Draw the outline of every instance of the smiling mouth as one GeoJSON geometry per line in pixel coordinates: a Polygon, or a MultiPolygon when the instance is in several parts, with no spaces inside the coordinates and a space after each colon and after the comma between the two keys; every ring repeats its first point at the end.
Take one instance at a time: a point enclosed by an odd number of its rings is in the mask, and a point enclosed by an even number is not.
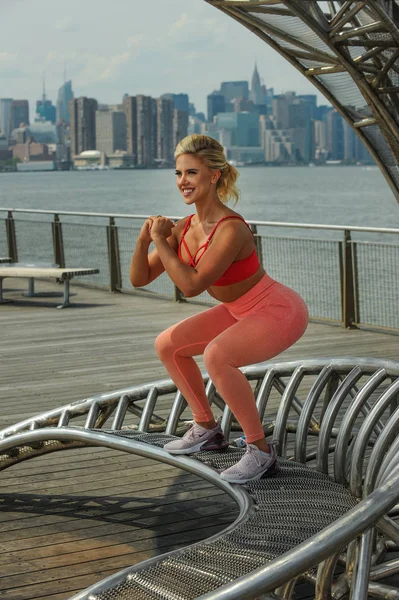
{"type": "Polygon", "coordinates": [[[195,188],[182,188],[182,192],[185,197],[188,197],[193,192],[195,188]]]}

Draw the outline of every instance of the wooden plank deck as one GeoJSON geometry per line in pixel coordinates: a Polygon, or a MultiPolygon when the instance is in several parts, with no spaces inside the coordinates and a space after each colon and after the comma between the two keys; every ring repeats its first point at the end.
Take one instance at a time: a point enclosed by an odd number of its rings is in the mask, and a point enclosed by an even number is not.
{"type": "MultiPolygon", "coordinates": [[[[228,497],[197,477],[168,466],[105,449],[90,448],[51,455],[18,465],[1,473],[0,516],[0,597],[9,600],[65,600],[78,591],[125,567],[173,548],[207,537],[225,527],[238,514],[235,505],[228,497]]],[[[157,334],[172,323],[203,310],[201,306],[71,286],[73,306],[62,311],[55,308],[59,301],[53,294],[62,292],[60,286],[47,282],[37,282],[36,290],[48,294],[42,298],[22,298],[28,282],[17,279],[5,282],[5,297],[15,302],[0,306],[1,343],[0,348],[0,428],[10,425],[29,416],[90,396],[165,377],[165,372],[155,353],[153,342],[157,334]]],[[[294,359],[327,356],[352,356],[398,358],[398,336],[353,330],[311,323],[303,339],[281,356],[294,359]]]]}

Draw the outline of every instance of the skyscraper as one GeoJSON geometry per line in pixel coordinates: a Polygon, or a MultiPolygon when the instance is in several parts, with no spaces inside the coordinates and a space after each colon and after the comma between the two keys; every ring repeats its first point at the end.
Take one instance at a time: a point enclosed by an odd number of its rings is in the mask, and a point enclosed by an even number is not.
{"type": "Polygon", "coordinates": [[[85,97],[71,100],[69,104],[71,147],[71,155],[77,155],[86,150],[92,150],[96,149],[96,137],[95,116],[97,108],[97,100],[85,97]]]}
{"type": "Polygon", "coordinates": [[[256,105],[261,105],[265,104],[264,91],[261,82],[256,63],[255,64],[254,71],[252,77],[251,84],[251,88],[249,98],[256,105]]]}
{"type": "Polygon", "coordinates": [[[173,131],[174,147],[185,137],[188,135],[188,112],[175,109],[173,119],[173,131]]]}
{"type": "Polygon", "coordinates": [[[175,111],[173,100],[162,97],[156,100],[157,108],[157,152],[156,154],[157,160],[167,165],[173,162],[174,145],[173,132],[174,111],[175,111]]]}
{"type": "Polygon", "coordinates": [[[96,110],[95,127],[96,125],[96,149],[108,155],[113,153],[117,150],[126,150],[126,117],[124,112],[110,109],[96,110]]]}
{"type": "Polygon", "coordinates": [[[153,100],[150,96],[140,95],[136,95],[137,111],[137,165],[147,167],[153,165],[155,157],[156,139],[156,103],[155,106],[155,112],[153,100]]]}
{"type": "Polygon", "coordinates": [[[64,83],[59,89],[56,107],[56,120],[58,124],[62,122],[68,124],[70,123],[69,106],[69,102],[74,99],[74,95],[72,89],[72,82],[69,80],[64,83]]]}
{"type": "Polygon", "coordinates": [[[135,96],[128,96],[126,93],[123,99],[123,103],[126,121],[126,148],[127,152],[133,156],[133,164],[137,164],[137,102],[135,96]]]}
{"type": "Polygon", "coordinates": [[[36,102],[36,113],[35,120],[48,121],[55,124],[56,120],[56,107],[53,105],[51,100],[46,100],[45,84],[43,80],[43,90],[42,99],[36,102]]]}
{"type": "Polygon", "coordinates": [[[219,113],[225,112],[225,97],[221,92],[215,91],[207,96],[207,118],[208,122],[212,122],[215,115],[219,113]]]}
{"type": "Polygon", "coordinates": [[[248,81],[232,81],[228,82],[222,82],[220,92],[224,97],[226,102],[229,102],[235,98],[241,97],[247,99],[249,98],[249,90],[248,81]]]}
{"type": "Polygon", "coordinates": [[[10,127],[11,121],[10,123],[11,113],[11,107],[13,100],[12,98],[2,98],[0,101],[0,132],[2,131],[7,139],[9,138],[11,133],[10,127]]]}
{"type": "Polygon", "coordinates": [[[13,100],[11,104],[10,115],[10,130],[11,132],[22,124],[29,125],[29,104],[28,100],[13,100]]]}

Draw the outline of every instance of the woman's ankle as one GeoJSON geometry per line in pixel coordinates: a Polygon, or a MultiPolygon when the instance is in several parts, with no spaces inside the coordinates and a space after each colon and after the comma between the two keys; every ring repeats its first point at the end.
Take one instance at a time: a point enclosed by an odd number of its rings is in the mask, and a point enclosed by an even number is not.
{"type": "Polygon", "coordinates": [[[259,450],[268,454],[270,454],[270,448],[265,438],[261,438],[261,439],[250,442],[252,444],[256,446],[259,450]]]}
{"type": "Polygon", "coordinates": [[[213,419],[209,421],[195,421],[197,424],[205,429],[209,430],[215,428],[217,425],[215,419],[213,419]]]}

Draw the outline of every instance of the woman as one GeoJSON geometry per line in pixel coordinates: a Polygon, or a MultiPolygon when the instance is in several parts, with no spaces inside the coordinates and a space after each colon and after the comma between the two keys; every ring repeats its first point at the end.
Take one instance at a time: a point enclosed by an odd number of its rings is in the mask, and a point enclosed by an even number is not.
{"type": "Polygon", "coordinates": [[[193,413],[194,423],[184,436],[165,445],[165,449],[172,454],[190,454],[198,451],[221,449],[227,447],[220,423],[216,423],[207,398],[201,373],[193,357],[202,354],[206,368],[214,384],[240,424],[246,437],[246,452],[239,462],[221,473],[223,479],[233,483],[244,483],[270,474],[276,468],[276,450],[272,444],[267,444],[250,384],[238,367],[271,359],[289,347],[301,337],[308,323],[308,315],[305,303],[297,293],[270,278],[258,261],[252,232],[242,217],[225,204],[232,198],[239,200],[235,183],[239,172],[226,161],[223,148],[216,140],[204,135],[191,135],[181,141],[175,150],[177,184],[186,205],[193,206],[195,213],[175,223],[160,215],[147,219],[141,230],[131,264],[130,279],[134,287],[146,286],[165,271],[186,297],[194,297],[207,290],[220,304],[174,325],[159,335],[156,341],[156,349],[170,376],[186,400],[193,413]],[[156,248],[147,253],[152,241],[156,248]]]}

